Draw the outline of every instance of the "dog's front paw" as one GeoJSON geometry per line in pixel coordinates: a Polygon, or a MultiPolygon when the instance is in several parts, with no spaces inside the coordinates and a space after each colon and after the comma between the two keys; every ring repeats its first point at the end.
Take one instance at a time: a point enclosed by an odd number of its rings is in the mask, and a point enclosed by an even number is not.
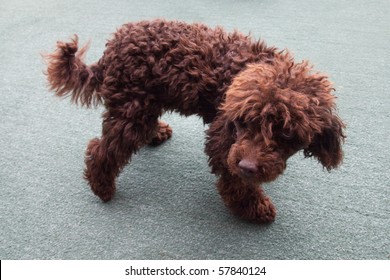
{"type": "Polygon", "coordinates": [[[242,203],[232,208],[233,212],[238,216],[251,222],[258,223],[270,223],[274,221],[276,216],[276,208],[268,197],[266,197],[263,193],[259,192],[260,193],[255,200],[251,200],[240,202],[242,203]]]}
{"type": "Polygon", "coordinates": [[[274,221],[276,216],[276,209],[271,201],[268,197],[266,197],[262,199],[264,200],[259,201],[258,205],[256,207],[252,221],[259,223],[270,223],[274,221]]]}

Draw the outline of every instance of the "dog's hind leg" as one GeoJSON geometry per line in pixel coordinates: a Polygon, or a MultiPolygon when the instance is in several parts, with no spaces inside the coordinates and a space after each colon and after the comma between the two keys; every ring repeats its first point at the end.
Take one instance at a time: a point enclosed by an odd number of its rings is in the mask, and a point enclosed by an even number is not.
{"type": "Polygon", "coordinates": [[[100,139],[95,138],[90,141],[86,151],[84,176],[88,181],[92,191],[104,201],[109,201],[113,196],[115,192],[115,180],[124,166],[126,165],[131,158],[132,154],[136,153],[141,147],[150,142],[156,133],[158,126],[158,115],[146,110],[142,111],[131,109],[134,117],[124,114],[118,114],[118,111],[113,112],[107,111],[104,116],[102,135],[100,139]]]}
{"type": "Polygon", "coordinates": [[[158,127],[155,135],[152,139],[148,144],[152,146],[157,146],[161,144],[170,138],[171,138],[172,134],[172,129],[168,124],[163,121],[159,120],[158,123],[158,127]]]}

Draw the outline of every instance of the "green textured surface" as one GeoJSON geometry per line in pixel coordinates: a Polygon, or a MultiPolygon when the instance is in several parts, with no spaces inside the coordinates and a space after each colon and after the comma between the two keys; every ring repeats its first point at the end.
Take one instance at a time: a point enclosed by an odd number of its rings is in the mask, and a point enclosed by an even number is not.
{"type": "Polygon", "coordinates": [[[1,0],[0,5],[0,191],[0,259],[390,259],[390,180],[389,165],[390,99],[389,95],[390,59],[390,1],[310,1],[243,1],[231,0],[149,1],[1,0]],[[71,106],[68,100],[58,100],[47,90],[40,53],[53,50],[56,41],[77,33],[82,41],[93,40],[86,60],[91,64],[103,53],[105,41],[115,29],[125,22],[156,17],[217,25],[252,33],[255,38],[263,38],[268,44],[290,49],[298,60],[308,59],[321,71],[328,73],[335,85],[339,112],[348,125],[344,166],[328,174],[316,161],[306,159],[300,154],[290,159],[285,175],[264,187],[278,208],[277,220],[269,226],[252,225],[233,217],[223,205],[214,187],[215,177],[209,173],[206,157],[203,153],[204,127],[201,120],[195,117],[185,118],[173,114],[164,116],[174,129],[173,138],[159,148],[144,148],[124,170],[118,180],[118,192],[111,202],[103,204],[92,194],[82,176],[84,151],[88,140],[99,135],[101,108],[89,110],[71,106]]]}

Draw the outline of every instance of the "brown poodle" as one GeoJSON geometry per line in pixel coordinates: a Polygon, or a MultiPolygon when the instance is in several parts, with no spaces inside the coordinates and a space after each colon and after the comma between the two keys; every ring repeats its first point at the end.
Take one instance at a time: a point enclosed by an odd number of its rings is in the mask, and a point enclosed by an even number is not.
{"type": "Polygon", "coordinates": [[[315,157],[328,170],[337,167],[342,161],[341,145],[345,137],[343,131],[344,125],[335,112],[335,98],[331,93],[333,89],[326,76],[313,72],[307,62],[295,63],[289,52],[277,50],[238,32],[227,33],[220,27],[213,29],[201,24],[188,24],[176,21],[156,20],[125,24],[109,40],[102,58],[95,64],[88,66],[82,61],[88,46],[78,49],[77,35],[70,43],[58,42],[56,51],[46,57],[48,65],[47,74],[51,90],[55,91],[57,96],[71,96],[72,102],[87,106],[104,104],[102,137],[91,140],[86,151],[84,175],[94,193],[104,201],[111,200],[115,191],[115,179],[134,153],[147,144],[157,145],[171,137],[172,129],[158,118],[166,111],[174,111],[186,116],[196,114],[202,117],[205,123],[210,124],[207,134],[206,148],[212,172],[218,176],[217,188],[226,206],[235,214],[245,219],[260,223],[273,221],[276,213],[273,205],[259,184],[274,180],[285,170],[287,159],[301,149],[306,157],[315,157]]]}

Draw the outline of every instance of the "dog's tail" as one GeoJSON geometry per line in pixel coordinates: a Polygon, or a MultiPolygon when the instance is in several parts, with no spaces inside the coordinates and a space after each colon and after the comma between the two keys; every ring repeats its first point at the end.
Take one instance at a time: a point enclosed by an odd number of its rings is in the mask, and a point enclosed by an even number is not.
{"type": "Polygon", "coordinates": [[[103,102],[98,92],[98,90],[102,82],[102,71],[97,63],[88,67],[83,61],[84,58],[89,46],[89,43],[78,50],[78,36],[75,34],[69,43],[57,41],[57,49],[51,54],[44,55],[44,58],[47,64],[47,69],[46,73],[50,90],[55,91],[56,96],[63,97],[70,96],[73,103],[89,107],[92,105],[96,106],[103,102]]]}

